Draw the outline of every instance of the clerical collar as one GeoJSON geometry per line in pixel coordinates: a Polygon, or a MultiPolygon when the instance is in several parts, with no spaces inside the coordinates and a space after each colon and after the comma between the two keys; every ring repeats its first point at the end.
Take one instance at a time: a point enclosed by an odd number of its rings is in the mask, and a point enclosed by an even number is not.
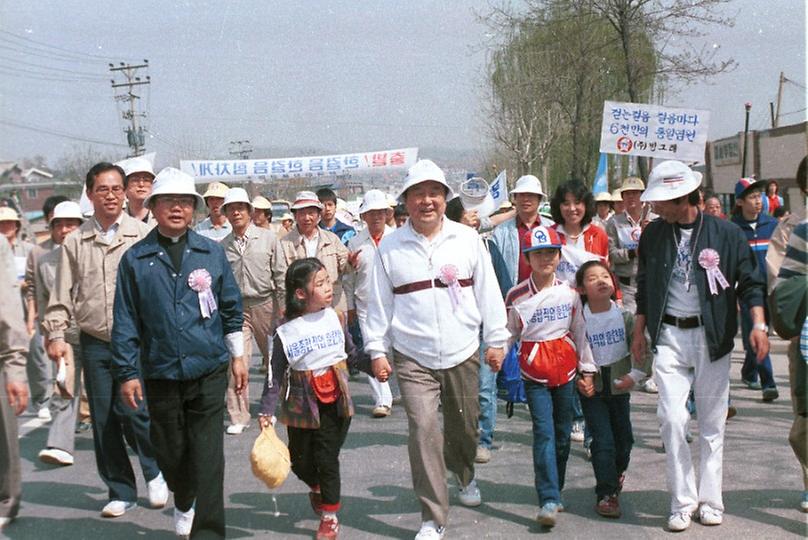
{"type": "Polygon", "coordinates": [[[175,244],[179,242],[184,240],[187,234],[187,230],[181,234],[175,237],[173,236],[169,236],[162,234],[158,229],[158,239],[161,243],[168,244],[175,244]]]}

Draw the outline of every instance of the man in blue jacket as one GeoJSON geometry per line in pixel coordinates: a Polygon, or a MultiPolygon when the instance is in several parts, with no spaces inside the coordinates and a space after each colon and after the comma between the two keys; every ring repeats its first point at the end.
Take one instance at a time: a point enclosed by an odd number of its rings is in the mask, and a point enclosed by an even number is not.
{"type": "MultiPolygon", "coordinates": [[[[744,233],[751,249],[757,260],[759,269],[765,281],[767,272],[766,259],[769,241],[780,221],[763,211],[763,201],[766,197],[763,191],[766,187],[767,181],[756,181],[750,178],[743,178],[735,185],[736,207],[731,218],[732,222],[738,225],[744,233]]],[[[752,330],[752,323],[749,306],[742,301],[740,305],[741,325],[741,334],[745,351],[745,357],[741,372],[742,381],[752,390],[762,390],[763,402],[770,402],[780,397],[774,379],[771,361],[768,354],[761,362],[757,362],[755,353],[750,346],[749,337],[752,330]]]]}
{"type": "Polygon", "coordinates": [[[742,233],[736,226],[700,212],[698,208],[700,179],[682,162],[665,160],[651,171],[648,187],[640,199],[654,204],[654,210],[661,218],[647,225],[641,236],[638,249],[637,308],[631,351],[635,359],[642,358],[646,348],[645,329],[649,332],[654,359],[655,379],[659,389],[658,412],[666,455],[668,484],[672,497],[668,527],[672,532],[688,529],[695,512],[703,525],[720,525],[723,519],[722,480],[724,430],[728,405],[730,357],[737,328],[737,299],[748,305],[754,325],[748,340],[760,362],[768,352],[769,346],[763,308],[764,284],[755,259],[742,233]],[[685,406],[691,386],[694,390],[698,417],[701,458],[699,487],[685,435],[689,414],[685,406]]]}
{"type": "Polygon", "coordinates": [[[135,409],[145,397],[140,381],[142,375],[151,419],[151,438],[158,462],[175,499],[174,524],[177,535],[224,538],[225,526],[223,489],[224,471],[223,433],[224,396],[227,385],[227,369],[232,370],[237,392],[242,392],[247,383],[247,371],[243,360],[242,303],[239,289],[222,247],[189,229],[195,207],[203,201],[195,191],[193,178],[177,169],[166,168],[157,175],[152,193],[145,202],[155,216],[157,227],[127,251],[120,263],[114,306],[114,324],[112,332],[113,368],[125,404],[135,409]]]}

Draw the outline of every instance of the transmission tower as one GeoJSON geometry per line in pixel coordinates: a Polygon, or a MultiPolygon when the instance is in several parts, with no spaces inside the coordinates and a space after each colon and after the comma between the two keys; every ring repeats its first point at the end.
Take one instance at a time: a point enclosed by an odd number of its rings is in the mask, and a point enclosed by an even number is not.
{"type": "Polygon", "coordinates": [[[128,64],[121,62],[117,67],[110,62],[109,69],[113,74],[122,76],[121,80],[111,79],[111,85],[115,92],[114,98],[117,102],[127,104],[122,113],[123,119],[128,121],[129,125],[124,131],[127,136],[127,142],[131,149],[131,156],[141,156],[145,151],[144,120],[147,114],[143,109],[141,97],[134,93],[135,87],[150,85],[150,76],[141,77],[138,73],[142,70],[147,70],[149,66],[148,60],[144,60],[143,64],[135,65],[128,64]]]}
{"type": "Polygon", "coordinates": [[[248,159],[249,155],[253,152],[253,148],[249,140],[239,140],[237,141],[230,141],[230,147],[229,154],[234,156],[238,156],[238,158],[243,160],[248,159]]]}

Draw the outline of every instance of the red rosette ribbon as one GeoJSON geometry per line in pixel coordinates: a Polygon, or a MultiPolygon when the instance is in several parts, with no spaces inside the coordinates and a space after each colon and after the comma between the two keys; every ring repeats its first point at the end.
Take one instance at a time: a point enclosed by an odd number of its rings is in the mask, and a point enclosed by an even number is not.
{"type": "Polygon", "coordinates": [[[197,292],[199,301],[200,309],[203,318],[210,318],[212,313],[217,310],[217,306],[215,298],[211,290],[212,278],[208,271],[202,267],[191,272],[188,278],[188,284],[191,289],[197,292]]]}
{"type": "Polygon", "coordinates": [[[440,268],[438,279],[447,287],[453,307],[456,309],[460,303],[462,290],[457,277],[458,271],[457,267],[451,264],[447,264],[440,268]]]}
{"type": "Polygon", "coordinates": [[[729,287],[729,284],[719,267],[720,257],[717,251],[711,248],[705,248],[699,253],[698,261],[701,267],[705,269],[711,294],[716,295],[720,293],[719,284],[722,290],[729,287]]]}

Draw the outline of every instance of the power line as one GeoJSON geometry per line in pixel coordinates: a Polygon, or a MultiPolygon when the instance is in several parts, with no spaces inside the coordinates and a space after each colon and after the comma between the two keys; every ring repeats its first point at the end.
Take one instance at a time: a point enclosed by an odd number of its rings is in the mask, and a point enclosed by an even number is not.
{"type": "Polygon", "coordinates": [[[17,69],[0,66],[0,69],[5,76],[8,76],[21,78],[42,81],[67,82],[92,83],[99,83],[104,81],[100,80],[74,77],[73,78],[53,76],[49,76],[42,74],[30,74],[22,73],[17,69]]]}
{"type": "MultiPolygon", "coordinates": [[[[117,57],[93,54],[84,52],[75,51],[35,40],[4,30],[0,30],[0,34],[8,36],[14,39],[22,41],[31,44],[26,46],[36,49],[37,47],[40,49],[45,48],[48,53],[47,49],[52,49],[56,51],[61,51],[63,57],[68,55],[80,57],[91,58],[107,61],[111,59],[120,59],[117,57]]],[[[53,52],[55,55],[60,53],[53,52]]]]}
{"type": "Polygon", "coordinates": [[[71,70],[49,66],[28,62],[14,58],[9,58],[0,56],[0,60],[10,62],[16,63],[32,67],[40,68],[45,70],[54,71],[75,75],[101,79],[106,80],[106,76],[96,73],[71,70]]]}
{"type": "Polygon", "coordinates": [[[73,140],[95,144],[123,147],[127,147],[127,145],[119,143],[115,143],[96,139],[92,139],[62,132],[39,127],[21,124],[11,121],[0,119],[0,124],[6,125],[22,129],[51,135],[73,140]]]}
{"type": "MultiPolygon", "coordinates": [[[[55,74],[52,75],[44,72],[31,70],[27,69],[4,65],[0,65],[0,68],[20,73],[41,76],[54,76],[67,77],[67,75],[55,74]]],[[[100,81],[109,80],[105,77],[91,77],[74,75],[72,78],[76,80],[102,80],[100,81]]]]}

